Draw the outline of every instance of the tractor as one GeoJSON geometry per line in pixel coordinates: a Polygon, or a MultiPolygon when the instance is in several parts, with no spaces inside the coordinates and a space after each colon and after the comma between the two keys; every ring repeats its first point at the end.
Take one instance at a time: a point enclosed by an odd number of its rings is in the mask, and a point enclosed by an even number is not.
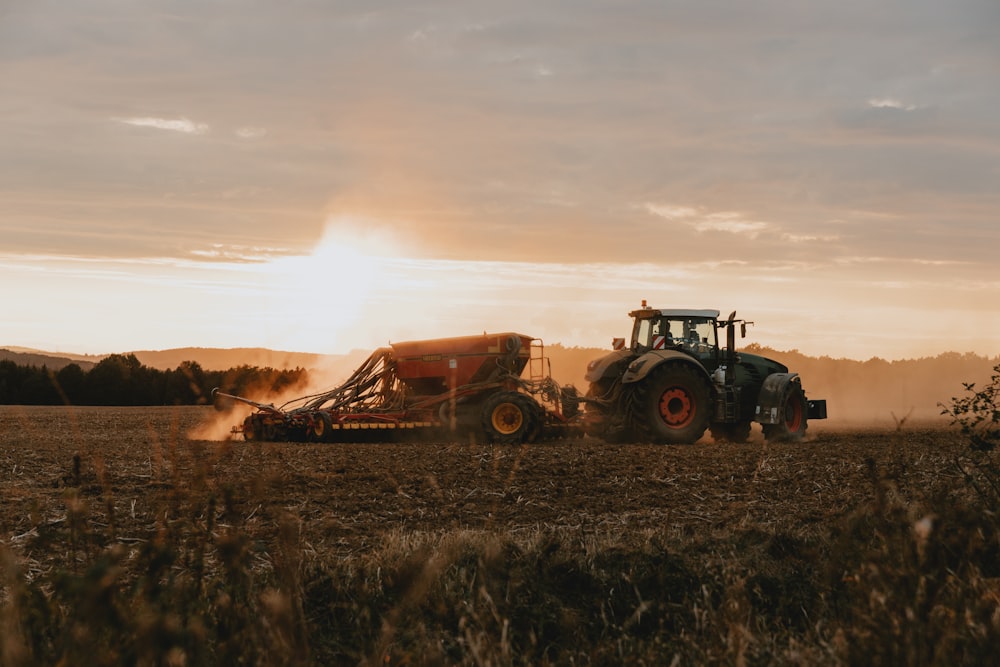
{"type": "Polygon", "coordinates": [[[746,442],[753,422],[761,423],[765,439],[772,441],[795,441],[803,439],[810,419],[826,419],[826,400],[807,400],[798,373],[791,373],[785,365],[762,356],[736,350],[736,328],[744,338],[749,321],[737,319],[735,312],[722,321],[717,310],[650,308],[643,299],[641,308],[628,313],[634,319],[630,346],[622,338],[614,339],[612,352],[591,362],[587,367],[584,424],[586,432],[610,442],[638,441],[665,444],[689,444],[701,439],[707,428],[715,440],[746,442]],[[725,333],[725,347],[720,347],[719,332],[725,333]]]}

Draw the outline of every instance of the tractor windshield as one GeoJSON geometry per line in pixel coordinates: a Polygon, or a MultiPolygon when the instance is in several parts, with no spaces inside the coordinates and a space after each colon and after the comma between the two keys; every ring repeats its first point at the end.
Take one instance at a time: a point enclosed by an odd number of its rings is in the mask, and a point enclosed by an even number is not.
{"type": "Polygon", "coordinates": [[[684,349],[695,353],[706,352],[716,349],[716,329],[714,320],[701,317],[690,317],[675,315],[660,315],[647,319],[638,319],[635,324],[633,344],[638,352],[659,349],[684,349]]]}

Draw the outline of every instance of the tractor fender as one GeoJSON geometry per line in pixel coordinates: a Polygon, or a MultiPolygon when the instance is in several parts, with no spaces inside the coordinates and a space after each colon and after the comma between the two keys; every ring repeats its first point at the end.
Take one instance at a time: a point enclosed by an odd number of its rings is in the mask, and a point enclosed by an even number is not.
{"type": "Polygon", "coordinates": [[[630,363],[622,378],[622,383],[627,384],[641,381],[656,368],[667,362],[682,363],[699,370],[711,384],[711,379],[709,374],[701,364],[694,360],[691,356],[675,350],[654,350],[645,353],[630,363]]]}
{"type": "Polygon", "coordinates": [[[797,373],[772,373],[765,378],[757,398],[756,419],[760,424],[774,424],[781,423],[784,419],[784,409],[786,398],[793,387],[801,384],[797,373]]]}
{"type": "Polygon", "coordinates": [[[590,383],[596,383],[601,381],[614,367],[627,359],[633,354],[629,349],[624,349],[612,352],[598,359],[591,361],[588,365],[585,380],[590,383]]]}

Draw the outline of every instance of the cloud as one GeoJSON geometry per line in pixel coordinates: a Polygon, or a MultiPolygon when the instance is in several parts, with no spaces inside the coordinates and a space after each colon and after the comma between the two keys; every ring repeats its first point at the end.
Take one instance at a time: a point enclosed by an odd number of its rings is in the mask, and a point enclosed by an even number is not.
{"type": "Polygon", "coordinates": [[[702,220],[691,223],[698,232],[715,231],[747,235],[755,239],[759,233],[769,229],[770,225],[765,222],[744,219],[741,213],[734,212],[721,212],[708,215],[702,220]]]}
{"type": "Polygon", "coordinates": [[[207,248],[192,249],[189,253],[195,260],[215,262],[258,263],[270,261],[276,258],[294,255],[294,251],[287,248],[275,247],[263,247],[216,243],[207,248]]]}
{"type": "Polygon", "coordinates": [[[802,234],[786,234],[782,234],[782,240],[795,244],[816,243],[818,242],[825,243],[833,242],[839,240],[841,237],[837,235],[824,235],[802,234]]]}
{"type": "Polygon", "coordinates": [[[974,266],[974,263],[960,260],[944,260],[921,258],[917,257],[907,258],[880,256],[841,256],[833,259],[833,263],[839,265],[887,264],[908,264],[920,266],[935,267],[945,267],[974,266]]]}
{"type": "Polygon", "coordinates": [[[712,212],[706,213],[699,208],[648,203],[643,207],[654,215],[670,220],[677,221],[692,228],[699,233],[710,232],[721,232],[740,235],[745,235],[755,239],[760,233],[769,230],[771,225],[765,222],[746,219],[743,213],[731,211],[712,212]]]}
{"type": "Polygon", "coordinates": [[[873,108],[880,109],[893,109],[905,111],[915,111],[918,107],[912,104],[905,104],[898,99],[885,97],[887,98],[873,98],[868,100],[868,105],[873,108]]]}
{"type": "Polygon", "coordinates": [[[647,203],[644,207],[648,211],[653,214],[668,219],[677,219],[692,218],[698,214],[698,210],[691,207],[647,203]]]}
{"type": "Polygon", "coordinates": [[[260,127],[245,126],[236,129],[235,134],[242,139],[254,139],[261,138],[267,135],[267,131],[266,128],[260,127]]]}
{"type": "Polygon", "coordinates": [[[126,118],[116,117],[111,120],[121,123],[141,127],[149,127],[157,129],[178,132],[188,134],[206,134],[209,130],[209,126],[204,123],[197,123],[185,118],[179,118],[175,119],[151,117],[132,117],[126,118]]]}

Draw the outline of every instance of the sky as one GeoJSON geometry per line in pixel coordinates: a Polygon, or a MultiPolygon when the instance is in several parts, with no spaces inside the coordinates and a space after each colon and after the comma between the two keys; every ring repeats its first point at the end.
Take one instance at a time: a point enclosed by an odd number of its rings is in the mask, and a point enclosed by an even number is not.
{"type": "Polygon", "coordinates": [[[712,308],[754,321],[746,342],[833,358],[913,358],[953,351],[1000,356],[1000,5],[996,0],[680,1],[511,0],[486,2],[179,0],[0,0],[0,345],[92,354],[183,347],[256,347],[333,354],[406,340],[513,330],[566,346],[605,347],[631,330],[628,313],[646,299],[654,307],[712,308]]]}

